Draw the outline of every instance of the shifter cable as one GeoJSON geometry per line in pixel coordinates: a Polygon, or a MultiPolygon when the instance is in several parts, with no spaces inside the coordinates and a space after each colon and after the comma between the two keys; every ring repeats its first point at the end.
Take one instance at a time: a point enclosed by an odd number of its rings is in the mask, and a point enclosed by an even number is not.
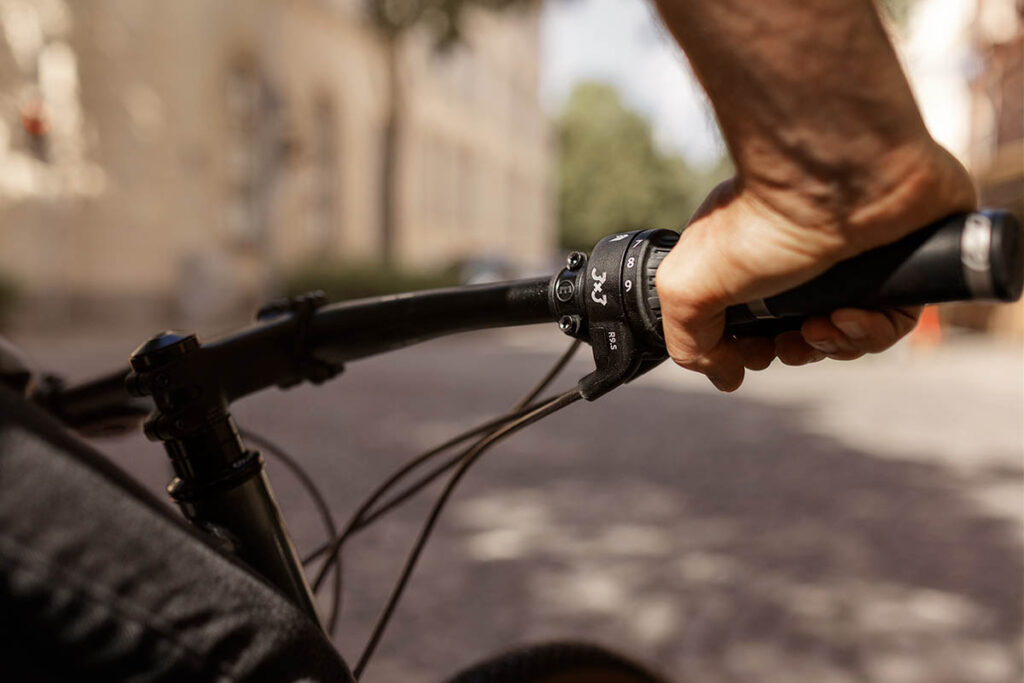
{"type": "Polygon", "coordinates": [[[325,498],[310,475],[294,457],[273,441],[251,430],[239,428],[241,437],[279,460],[294,475],[313,501],[330,541],[317,548],[302,560],[306,566],[325,554],[329,554],[312,585],[314,593],[318,592],[327,573],[333,564],[331,609],[328,618],[328,633],[334,633],[343,598],[340,550],[345,541],[415,495],[454,467],[489,437],[538,408],[546,402],[532,403],[566,366],[580,346],[580,340],[575,340],[536,385],[507,413],[460,434],[409,461],[395,472],[366,499],[340,534],[325,498]],[[373,510],[372,506],[407,474],[430,459],[473,437],[481,434],[485,436],[373,510]]]}
{"type": "Polygon", "coordinates": [[[551,399],[526,414],[511,421],[482,438],[468,451],[442,491],[431,510],[407,558],[403,569],[377,622],[353,672],[354,677],[358,680],[370,660],[399,601],[425,545],[444,507],[455,488],[466,472],[489,448],[509,435],[581,399],[580,389],[574,388],[551,399]]]}
{"type": "MultiPolygon", "coordinates": [[[[328,555],[312,584],[314,592],[318,591],[331,565],[341,563],[340,552],[343,545],[350,537],[400,505],[454,467],[491,435],[544,404],[531,403],[552,382],[568,363],[580,346],[580,341],[575,339],[546,374],[514,407],[511,412],[471,429],[408,461],[385,480],[359,507],[344,529],[328,543],[318,548],[303,560],[303,564],[308,564],[324,554],[328,555]],[[458,453],[441,466],[436,468],[371,512],[373,505],[415,468],[464,441],[480,434],[484,435],[481,439],[458,453]]],[[[336,617],[328,623],[329,630],[333,633],[336,617]]],[[[340,610],[336,609],[331,612],[336,615],[340,610]]],[[[336,596],[336,601],[340,603],[341,598],[336,596]]]]}

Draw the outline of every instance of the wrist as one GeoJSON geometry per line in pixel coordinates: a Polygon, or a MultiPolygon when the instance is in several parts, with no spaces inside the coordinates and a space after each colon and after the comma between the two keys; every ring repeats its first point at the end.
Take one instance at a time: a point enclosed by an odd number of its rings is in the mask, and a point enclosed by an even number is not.
{"type": "Polygon", "coordinates": [[[975,208],[977,200],[975,190],[967,172],[955,158],[925,134],[898,143],[882,144],[878,141],[859,140],[846,152],[840,149],[812,160],[803,155],[780,154],[759,156],[756,166],[739,164],[737,182],[742,200],[777,220],[820,233],[826,242],[834,244],[835,256],[841,259],[894,240],[948,214],[975,208]]]}

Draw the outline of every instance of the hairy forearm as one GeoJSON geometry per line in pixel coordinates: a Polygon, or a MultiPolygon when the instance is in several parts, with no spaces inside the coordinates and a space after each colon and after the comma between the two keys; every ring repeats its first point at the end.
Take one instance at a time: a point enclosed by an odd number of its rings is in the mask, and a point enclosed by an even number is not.
{"type": "Polygon", "coordinates": [[[689,58],[714,107],[737,168],[736,177],[717,187],[698,211],[656,273],[666,342],[670,355],[680,366],[706,374],[720,390],[735,390],[747,369],[764,369],[776,356],[788,364],[802,364],[825,357],[847,360],[888,348],[912,328],[917,311],[885,312],[842,310],[806,321],[800,332],[784,333],[773,339],[738,340],[724,334],[726,307],[766,297],[802,283],[841,260],[896,239],[951,212],[971,208],[976,200],[971,181],[962,166],[929,136],[872,0],[654,0],[689,58]]]}
{"type": "Polygon", "coordinates": [[[896,183],[913,161],[899,164],[899,155],[912,156],[915,148],[931,144],[908,84],[871,0],[865,0],[655,0],[666,23],[686,51],[695,72],[710,97],[743,185],[764,188],[777,201],[784,201],[785,191],[802,192],[801,202],[821,205],[824,210],[843,210],[842,203],[855,204],[861,195],[879,191],[875,186],[896,183]]]}

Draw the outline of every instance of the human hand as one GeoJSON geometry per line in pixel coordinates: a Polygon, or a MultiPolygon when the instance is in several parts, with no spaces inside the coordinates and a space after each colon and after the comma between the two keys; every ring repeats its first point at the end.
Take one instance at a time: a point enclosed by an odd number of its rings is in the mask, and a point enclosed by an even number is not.
{"type": "Polygon", "coordinates": [[[724,335],[726,307],[769,296],[808,281],[841,260],[895,240],[950,213],[974,209],[976,202],[974,188],[965,170],[950,154],[930,140],[896,151],[872,167],[855,171],[841,183],[814,178],[813,173],[796,177],[791,185],[783,186],[737,177],[718,186],[700,207],[675,248],[658,269],[656,283],[662,307],[666,345],[673,360],[682,367],[704,373],[721,391],[733,391],[741,385],[746,370],[766,369],[777,356],[786,365],[800,365],[824,359],[851,360],[889,348],[914,328],[921,309],[915,308],[874,311],[844,309],[806,320],[799,332],[786,332],[774,338],[737,339],[724,335]]]}

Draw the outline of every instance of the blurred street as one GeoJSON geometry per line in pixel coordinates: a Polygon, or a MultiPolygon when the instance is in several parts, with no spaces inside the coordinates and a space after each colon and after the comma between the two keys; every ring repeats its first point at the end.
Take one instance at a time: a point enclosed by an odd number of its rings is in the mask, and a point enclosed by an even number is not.
{"type": "MultiPolygon", "coordinates": [[[[502,443],[471,471],[444,514],[366,678],[367,683],[434,681],[490,654],[523,643],[555,639],[594,641],[618,649],[680,681],[791,683],[1015,683],[1021,680],[1022,606],[1024,602],[1024,360],[1019,348],[963,336],[931,351],[904,344],[887,354],[848,364],[827,361],[805,368],[774,367],[751,376],[736,395],[717,395],[705,380],[668,365],[592,404],[577,404],[502,443]]],[[[354,364],[333,384],[260,394],[235,406],[236,420],[277,442],[299,458],[325,492],[341,525],[371,488],[405,459],[505,409],[535,382],[567,342],[547,328],[463,335],[354,364]]],[[[356,659],[433,496],[427,495],[358,537],[345,551],[345,607],[337,643],[351,663],[356,659]]],[[[17,338],[41,365],[81,379],[123,361],[143,335],[83,334],[74,339],[17,338]]],[[[317,545],[323,536],[315,511],[293,478],[270,458],[271,477],[301,552],[317,545]]],[[[161,448],[136,438],[96,444],[155,490],[164,488],[169,475],[161,448]]],[[[555,387],[563,387],[590,370],[586,348],[555,387]]]]}

